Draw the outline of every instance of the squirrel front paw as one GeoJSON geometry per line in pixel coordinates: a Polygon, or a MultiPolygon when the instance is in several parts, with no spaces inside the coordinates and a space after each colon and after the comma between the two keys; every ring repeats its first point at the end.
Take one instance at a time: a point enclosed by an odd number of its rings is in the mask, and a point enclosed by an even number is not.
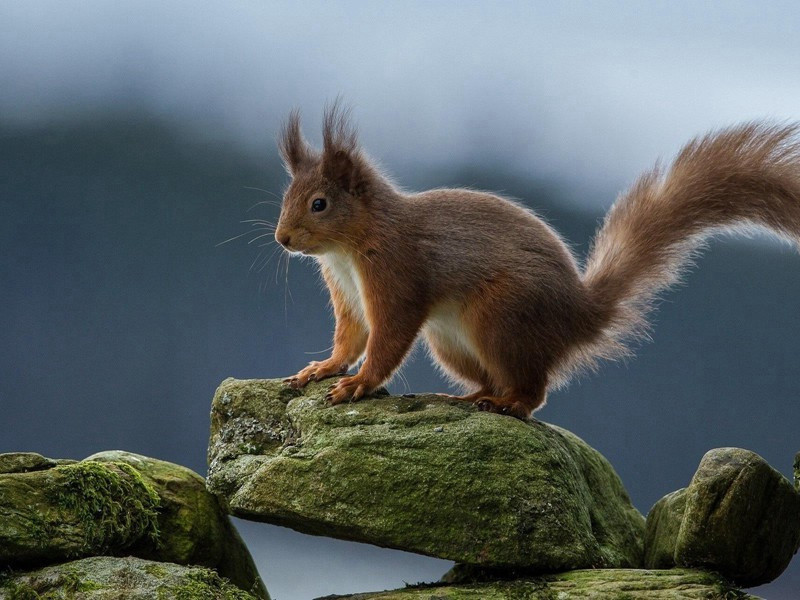
{"type": "Polygon", "coordinates": [[[325,398],[331,405],[335,405],[349,401],[356,401],[369,394],[377,387],[367,383],[358,375],[348,377],[344,377],[331,387],[325,398]]]}
{"type": "Polygon", "coordinates": [[[313,361],[294,376],[284,379],[283,382],[296,389],[305,387],[310,381],[317,381],[346,373],[348,365],[332,359],[322,361],[313,361]]]}

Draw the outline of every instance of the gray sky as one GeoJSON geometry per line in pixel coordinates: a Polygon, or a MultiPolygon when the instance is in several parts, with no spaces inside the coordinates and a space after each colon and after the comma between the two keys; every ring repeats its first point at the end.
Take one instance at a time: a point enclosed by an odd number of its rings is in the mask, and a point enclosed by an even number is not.
{"type": "Polygon", "coordinates": [[[2,2],[0,11],[0,109],[6,119],[37,120],[55,113],[94,110],[124,102],[180,118],[215,135],[230,136],[262,151],[270,145],[281,117],[295,104],[303,108],[313,140],[323,104],[340,93],[353,106],[367,147],[393,171],[465,160],[501,159],[529,173],[612,190],[624,185],[659,156],[669,156],[691,135],[715,126],[763,116],[781,119],[800,118],[800,13],[792,2],[481,2],[459,1],[421,2],[65,2],[2,2]]]}

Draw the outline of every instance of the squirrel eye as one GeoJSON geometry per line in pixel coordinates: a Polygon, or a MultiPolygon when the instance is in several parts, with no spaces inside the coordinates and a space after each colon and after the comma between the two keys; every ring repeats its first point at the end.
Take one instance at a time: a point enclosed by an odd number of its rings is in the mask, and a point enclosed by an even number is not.
{"type": "Polygon", "coordinates": [[[320,212],[326,209],[327,203],[324,198],[317,198],[312,201],[311,207],[311,212],[320,212]]]}

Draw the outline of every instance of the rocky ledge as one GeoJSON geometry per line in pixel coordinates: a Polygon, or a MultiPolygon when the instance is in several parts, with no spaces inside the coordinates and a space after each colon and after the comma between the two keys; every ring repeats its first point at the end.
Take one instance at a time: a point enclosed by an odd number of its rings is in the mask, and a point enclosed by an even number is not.
{"type": "MultiPolygon", "coordinates": [[[[174,464],[126,452],[113,451],[96,454],[82,461],[49,459],[33,453],[15,453],[0,455],[0,570],[10,582],[19,580],[18,572],[30,572],[25,577],[46,581],[64,578],[61,563],[82,557],[135,556],[162,564],[198,565],[212,569],[255,597],[269,598],[249,553],[216,498],[207,492],[202,478],[188,469],[174,464]],[[35,570],[52,564],[39,572],[35,570]]],[[[81,564],[102,564],[105,572],[116,567],[110,562],[81,564]]],[[[11,595],[10,598],[39,598],[35,595],[11,595]]]]}
{"type": "Polygon", "coordinates": [[[309,385],[305,390],[290,389],[279,380],[225,380],[213,400],[208,489],[221,496],[233,515],[288,526],[303,532],[371,543],[476,565],[522,568],[542,573],[584,568],[637,567],[642,563],[644,518],[636,511],[613,468],[601,455],[576,436],[560,428],[536,421],[528,423],[475,410],[471,405],[436,395],[390,396],[332,407],[323,400],[330,382],[309,385]]]}
{"type": "Polygon", "coordinates": [[[755,597],[735,590],[720,577],[703,571],[683,569],[659,570],[617,569],[599,569],[595,570],[580,570],[548,576],[507,581],[478,582],[453,585],[410,586],[399,590],[340,596],[327,596],[316,600],[578,600],[582,599],[605,600],[759,600],[755,597]]]}
{"type": "MultiPolygon", "coordinates": [[[[232,515],[287,526],[303,532],[364,542],[453,560],[459,563],[436,585],[352,596],[346,598],[420,599],[657,598],[748,598],[731,585],[753,586],[773,580],[785,569],[800,544],[800,491],[753,452],[730,448],[711,451],[704,458],[689,487],[664,497],[651,511],[647,521],[636,511],[614,469],[600,454],[567,430],[537,421],[526,422],[478,411],[472,405],[437,395],[392,396],[385,392],[356,403],[330,407],[323,398],[331,382],[313,383],[303,390],[292,389],[278,380],[225,380],[218,388],[212,404],[207,488],[219,496],[232,515]]],[[[800,473],[800,455],[794,470],[800,473]]]]}

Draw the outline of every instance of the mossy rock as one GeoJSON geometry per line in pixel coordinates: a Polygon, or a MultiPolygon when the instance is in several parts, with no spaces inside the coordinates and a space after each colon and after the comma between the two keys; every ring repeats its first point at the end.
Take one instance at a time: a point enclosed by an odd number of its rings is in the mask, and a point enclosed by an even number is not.
{"type": "Polygon", "coordinates": [[[47,563],[90,554],[102,554],[110,550],[123,551],[143,538],[157,539],[159,496],[137,471],[125,463],[76,463],[43,470],[0,475],[0,564],[47,563]]]}
{"type": "Polygon", "coordinates": [[[800,494],[786,478],[755,453],[737,448],[720,448],[708,452],[703,458],[688,487],[669,494],[656,503],[648,515],[645,545],[645,566],[652,568],[667,568],[674,565],[712,569],[740,585],[749,587],[772,581],[783,572],[800,546],[800,494]]]}
{"type": "Polygon", "coordinates": [[[545,573],[589,567],[640,567],[644,519],[633,507],[616,473],[603,457],[576,436],[560,428],[535,421],[526,423],[513,418],[476,411],[471,405],[435,395],[385,396],[333,407],[323,401],[330,381],[310,385],[304,390],[293,390],[277,380],[227,380],[219,387],[213,401],[208,488],[225,499],[232,515],[290,527],[303,532],[376,544],[472,564],[503,567],[523,567],[545,573]]]}
{"type": "Polygon", "coordinates": [[[249,590],[263,598],[269,597],[247,548],[222,508],[218,499],[207,491],[203,478],[186,467],[132,453],[120,451],[107,451],[90,456],[84,461],[106,464],[126,464],[135,469],[159,495],[159,507],[157,511],[158,540],[144,538],[128,549],[129,553],[144,558],[187,565],[198,565],[213,568],[240,588],[249,590]]]}
{"type": "Polygon", "coordinates": [[[71,464],[78,461],[67,459],[53,459],[47,458],[37,453],[29,452],[15,452],[0,454],[0,474],[17,473],[36,471],[48,469],[63,464],[71,464]]]}
{"type": "Polygon", "coordinates": [[[0,580],[0,600],[246,600],[258,600],[256,596],[238,588],[212,570],[206,568],[180,566],[173,563],[154,562],[133,557],[92,557],[43,568],[35,571],[6,573],[0,580]]]}
{"type": "MultiPolygon", "coordinates": [[[[0,566],[18,568],[43,565],[86,556],[111,555],[133,555],[149,559],[214,568],[237,585],[263,598],[268,596],[250,555],[215,497],[207,492],[202,478],[184,467],[134,454],[116,451],[98,454],[83,461],[64,464],[48,459],[25,458],[24,464],[36,462],[38,470],[0,474],[0,566]]],[[[5,462],[17,464],[21,461],[16,458],[5,462]]]]}
{"type": "Polygon", "coordinates": [[[580,570],[536,578],[453,585],[411,586],[400,590],[320,598],[316,600],[557,600],[576,600],[580,599],[605,600],[758,600],[753,596],[747,595],[733,588],[717,576],[706,572],[686,569],[658,570],[618,569],[596,569],[592,570],[580,570]]]}

